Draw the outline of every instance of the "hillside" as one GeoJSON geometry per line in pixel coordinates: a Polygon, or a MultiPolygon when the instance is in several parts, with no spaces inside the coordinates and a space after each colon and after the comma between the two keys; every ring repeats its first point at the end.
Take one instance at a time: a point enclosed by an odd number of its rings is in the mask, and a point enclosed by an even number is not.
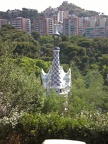
{"type": "Polygon", "coordinates": [[[3,19],[8,19],[9,20],[13,18],[20,17],[28,18],[32,20],[33,19],[37,17],[39,13],[38,12],[38,11],[34,9],[22,8],[22,10],[17,9],[13,10],[8,10],[5,12],[0,11],[0,18],[3,19]]]}
{"type": "MultiPolygon", "coordinates": [[[[36,9],[22,8],[22,10],[16,9],[12,10],[8,10],[5,12],[0,11],[0,18],[3,19],[11,19],[17,17],[22,17],[31,19],[31,20],[35,18],[40,14],[36,9]]],[[[72,3],[68,3],[64,2],[58,7],[58,10],[68,10],[70,15],[72,14],[76,15],[80,17],[86,17],[95,16],[99,15],[99,12],[93,11],[91,11],[83,9],[82,8],[77,6],[72,3]]],[[[107,17],[106,14],[105,16],[107,17]]]]}
{"type": "Polygon", "coordinates": [[[61,10],[69,10],[70,15],[71,14],[74,14],[80,17],[80,16],[87,17],[99,15],[99,13],[95,11],[91,11],[83,9],[82,8],[78,6],[73,4],[74,3],[67,3],[63,2],[62,5],[60,5],[58,9],[61,10]]]}

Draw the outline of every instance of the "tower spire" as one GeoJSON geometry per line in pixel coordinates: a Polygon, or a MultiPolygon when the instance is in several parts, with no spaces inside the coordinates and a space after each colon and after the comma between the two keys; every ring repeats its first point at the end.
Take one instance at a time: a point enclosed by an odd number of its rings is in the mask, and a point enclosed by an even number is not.
{"type": "Polygon", "coordinates": [[[55,28],[55,33],[53,34],[54,42],[53,55],[52,70],[52,76],[51,85],[54,90],[55,88],[57,92],[61,91],[62,87],[62,80],[60,67],[60,63],[59,56],[60,48],[58,46],[59,39],[60,35],[57,30],[57,25],[55,28]]]}
{"type": "Polygon", "coordinates": [[[60,35],[57,30],[57,26],[55,29],[55,33],[53,34],[54,42],[53,55],[53,59],[52,66],[47,74],[42,70],[42,71],[41,75],[44,87],[48,90],[46,91],[51,91],[49,90],[54,89],[57,93],[62,94],[66,94],[70,91],[71,81],[71,70],[69,69],[67,73],[65,73],[62,66],[60,66],[60,61],[59,56],[60,48],[58,46],[59,39],[60,35]]]}

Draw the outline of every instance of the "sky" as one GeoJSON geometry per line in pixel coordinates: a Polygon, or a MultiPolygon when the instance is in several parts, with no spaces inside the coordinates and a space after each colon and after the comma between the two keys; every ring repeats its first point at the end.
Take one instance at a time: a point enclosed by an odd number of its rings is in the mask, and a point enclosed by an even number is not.
{"type": "MultiPolygon", "coordinates": [[[[53,8],[55,8],[61,5],[63,1],[66,1],[64,0],[0,0],[1,1],[3,2],[0,2],[0,11],[7,11],[8,9],[12,10],[15,9],[19,9],[21,10],[23,8],[29,8],[38,10],[38,12],[44,11],[44,10],[50,6],[53,8]]],[[[86,10],[93,10],[97,12],[103,13],[107,15],[108,15],[108,7],[107,2],[108,0],[67,0],[68,2],[76,5],[80,7],[85,9],[86,10]]]]}

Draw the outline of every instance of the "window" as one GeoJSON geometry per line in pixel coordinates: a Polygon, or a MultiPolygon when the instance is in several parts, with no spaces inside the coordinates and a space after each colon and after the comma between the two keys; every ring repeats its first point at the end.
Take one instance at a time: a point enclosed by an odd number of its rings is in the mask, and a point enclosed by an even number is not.
{"type": "Polygon", "coordinates": [[[60,93],[62,93],[62,89],[60,89],[60,93]]]}

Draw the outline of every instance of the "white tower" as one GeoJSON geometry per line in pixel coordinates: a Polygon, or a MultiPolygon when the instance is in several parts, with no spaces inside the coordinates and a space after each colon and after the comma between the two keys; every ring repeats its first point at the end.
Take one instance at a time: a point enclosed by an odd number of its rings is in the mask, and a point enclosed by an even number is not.
{"type": "Polygon", "coordinates": [[[52,65],[48,73],[45,73],[43,69],[42,68],[41,76],[44,87],[46,88],[49,93],[51,89],[53,89],[59,94],[68,94],[69,90],[70,92],[71,82],[71,70],[69,69],[67,73],[65,73],[62,66],[60,66],[60,62],[59,57],[60,48],[58,47],[58,43],[60,34],[58,33],[57,28],[54,34],[53,33],[54,43],[54,47],[53,51],[54,55],[52,65]]]}

